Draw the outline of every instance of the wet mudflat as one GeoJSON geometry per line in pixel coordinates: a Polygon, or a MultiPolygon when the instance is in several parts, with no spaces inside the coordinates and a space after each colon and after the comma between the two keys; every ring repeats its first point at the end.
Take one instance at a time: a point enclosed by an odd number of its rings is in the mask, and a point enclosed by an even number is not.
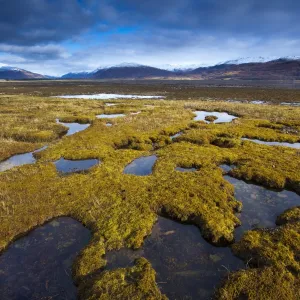
{"type": "Polygon", "coordinates": [[[28,164],[32,164],[36,162],[36,160],[34,157],[34,153],[44,150],[48,147],[46,146],[34,151],[22,154],[18,154],[11,157],[4,161],[0,162],[0,172],[8,170],[13,168],[14,167],[28,164]]]}
{"type": "Polygon", "coordinates": [[[91,124],[82,124],[73,122],[73,123],[60,122],[58,118],[56,121],[57,123],[69,128],[67,133],[66,136],[69,136],[81,131],[82,131],[88,128],[91,124]]]}
{"type": "Polygon", "coordinates": [[[125,117],[125,114],[102,114],[95,116],[99,119],[105,119],[114,118],[125,117]]]}
{"type": "Polygon", "coordinates": [[[76,160],[69,160],[62,158],[55,162],[55,164],[56,168],[59,173],[64,174],[77,173],[86,171],[99,163],[99,159],[76,160]]]}
{"type": "Polygon", "coordinates": [[[276,217],[288,209],[300,205],[300,196],[293,192],[285,190],[282,191],[272,190],[251,183],[247,183],[241,180],[236,179],[229,176],[225,176],[225,179],[229,182],[234,185],[235,191],[235,198],[243,203],[242,213],[236,214],[243,224],[235,230],[235,236],[236,240],[239,240],[245,231],[257,228],[275,227],[276,217]]]}
{"type": "Polygon", "coordinates": [[[76,288],[73,284],[71,270],[72,264],[77,254],[86,246],[90,239],[91,235],[88,229],[72,218],[64,217],[60,217],[34,230],[28,235],[17,240],[0,256],[0,297],[2,300],[37,299],[66,299],[70,300],[77,299],[76,288]]]}
{"type": "Polygon", "coordinates": [[[281,146],[293,148],[298,149],[300,149],[300,143],[296,143],[280,142],[269,142],[256,139],[254,139],[242,138],[242,140],[250,141],[255,143],[260,144],[271,146],[281,146]]]}
{"type": "Polygon", "coordinates": [[[106,256],[108,262],[107,269],[114,269],[133,265],[135,259],[139,257],[144,257],[148,259],[157,273],[156,281],[162,292],[166,294],[170,299],[210,299],[213,295],[215,289],[228,272],[228,270],[233,271],[244,267],[243,262],[233,255],[229,247],[223,248],[213,246],[203,239],[198,228],[192,225],[185,225],[162,217],[158,217],[158,221],[154,226],[151,235],[146,239],[142,248],[136,251],[129,249],[122,249],[119,251],[108,252],[106,256]]]}
{"type": "Polygon", "coordinates": [[[153,167],[157,159],[157,157],[156,155],[153,155],[149,156],[141,157],[137,159],[136,159],[126,166],[124,170],[124,174],[130,174],[140,176],[144,176],[149,175],[152,173],[153,167]]]}
{"type": "Polygon", "coordinates": [[[217,117],[217,118],[213,123],[217,124],[218,123],[227,123],[237,118],[238,117],[229,114],[225,112],[217,112],[199,111],[194,111],[193,113],[197,116],[193,119],[196,121],[205,121],[206,123],[210,123],[210,122],[205,120],[206,117],[211,116],[217,117]]]}

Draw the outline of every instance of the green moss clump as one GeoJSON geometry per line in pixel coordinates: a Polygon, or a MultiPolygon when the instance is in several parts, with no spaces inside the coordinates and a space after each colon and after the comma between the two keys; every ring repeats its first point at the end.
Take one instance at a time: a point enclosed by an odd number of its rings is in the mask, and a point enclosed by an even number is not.
{"type": "Polygon", "coordinates": [[[294,207],[290,209],[286,210],[286,211],[277,217],[276,222],[277,225],[281,225],[292,222],[296,222],[300,221],[300,207],[298,206],[299,207],[294,207]]]}
{"type": "Polygon", "coordinates": [[[112,271],[106,271],[90,280],[87,287],[83,287],[83,290],[79,285],[79,295],[81,299],[92,300],[101,300],[129,299],[140,300],[138,299],[157,300],[167,300],[166,296],[162,295],[155,281],[155,272],[148,261],[143,258],[141,258],[135,261],[135,266],[131,268],[119,269],[112,271]]]}
{"type": "Polygon", "coordinates": [[[205,120],[212,123],[213,122],[218,119],[218,117],[211,115],[208,116],[207,117],[206,115],[205,120]]]}
{"type": "MultiPolygon", "coordinates": [[[[250,267],[256,267],[256,269],[251,269],[243,270],[230,274],[228,278],[223,284],[216,294],[218,299],[239,299],[243,298],[248,299],[284,299],[295,300],[300,298],[300,279],[299,275],[300,271],[299,251],[300,247],[300,221],[286,220],[286,224],[273,229],[259,229],[246,232],[240,241],[232,246],[233,252],[244,260],[250,267]]],[[[283,217],[291,214],[291,210],[284,212],[283,217]]]]}
{"type": "Polygon", "coordinates": [[[284,299],[289,300],[298,300],[300,296],[300,280],[284,268],[282,267],[266,267],[264,268],[243,270],[230,274],[224,285],[217,291],[215,299],[224,300],[238,300],[242,299],[255,300],[280,300],[284,299]]]}

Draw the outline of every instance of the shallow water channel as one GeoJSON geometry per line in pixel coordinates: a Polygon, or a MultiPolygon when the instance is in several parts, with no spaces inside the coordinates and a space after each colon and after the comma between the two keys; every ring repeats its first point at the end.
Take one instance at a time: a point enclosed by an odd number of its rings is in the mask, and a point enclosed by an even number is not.
{"type": "Polygon", "coordinates": [[[183,133],[184,132],[179,132],[175,134],[169,137],[171,138],[169,139],[173,140],[182,135],[183,133]]]}
{"type": "Polygon", "coordinates": [[[153,167],[157,159],[157,156],[155,155],[150,155],[152,156],[147,156],[141,157],[136,159],[126,166],[124,170],[124,174],[130,174],[139,176],[143,176],[150,175],[152,172],[153,167]]]}
{"type": "Polygon", "coordinates": [[[210,116],[214,116],[218,118],[212,123],[218,124],[216,123],[227,123],[237,118],[238,117],[229,114],[225,112],[217,112],[199,111],[194,111],[193,113],[197,116],[193,119],[196,121],[205,121],[206,123],[210,123],[210,122],[205,120],[205,117],[210,116]]]}
{"type": "Polygon", "coordinates": [[[127,115],[123,114],[102,114],[95,116],[99,119],[106,119],[115,118],[124,117],[127,115]]]}
{"type": "Polygon", "coordinates": [[[181,172],[193,172],[197,171],[197,168],[191,167],[192,168],[177,167],[176,166],[175,170],[181,172]]]}
{"type": "Polygon", "coordinates": [[[242,140],[254,142],[254,143],[266,145],[271,146],[281,146],[293,148],[298,149],[300,149],[300,143],[296,143],[280,142],[269,142],[256,139],[254,139],[242,138],[242,140]]]}
{"type": "Polygon", "coordinates": [[[38,299],[66,299],[70,300],[77,299],[75,287],[72,280],[72,264],[76,256],[89,242],[91,235],[88,229],[72,218],[64,217],[60,217],[34,230],[26,236],[19,239],[13,243],[9,247],[0,257],[0,298],[3,300],[38,299]]]}

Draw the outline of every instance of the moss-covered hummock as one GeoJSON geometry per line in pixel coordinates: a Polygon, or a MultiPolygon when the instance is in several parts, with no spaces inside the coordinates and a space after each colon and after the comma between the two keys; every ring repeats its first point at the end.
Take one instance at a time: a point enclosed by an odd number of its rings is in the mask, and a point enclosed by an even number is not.
{"type": "Polygon", "coordinates": [[[242,258],[250,267],[255,267],[246,270],[242,270],[231,274],[219,290],[216,297],[218,299],[247,299],[251,300],[260,299],[284,299],[295,300],[300,298],[300,263],[299,259],[300,247],[300,222],[288,217],[298,214],[298,208],[294,208],[283,213],[277,220],[285,220],[283,225],[273,229],[259,229],[246,232],[241,240],[232,247],[234,254],[242,258]]]}

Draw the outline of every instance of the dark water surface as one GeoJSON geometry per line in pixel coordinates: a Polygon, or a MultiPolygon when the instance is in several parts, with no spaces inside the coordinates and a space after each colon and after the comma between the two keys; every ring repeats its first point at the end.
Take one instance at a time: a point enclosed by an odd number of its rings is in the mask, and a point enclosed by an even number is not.
{"type": "Polygon", "coordinates": [[[35,159],[33,154],[41,151],[46,149],[48,147],[46,146],[34,151],[22,154],[18,154],[11,157],[4,161],[0,162],[0,172],[8,170],[13,168],[14,167],[28,164],[32,164],[36,162],[36,159],[35,159]]]}
{"type": "Polygon", "coordinates": [[[82,172],[87,170],[99,163],[99,160],[97,159],[77,160],[69,160],[62,158],[55,162],[55,165],[58,172],[65,174],[70,173],[82,172]]]}
{"type": "Polygon", "coordinates": [[[192,167],[193,168],[186,168],[180,167],[176,167],[175,170],[181,172],[193,172],[197,171],[197,169],[192,167]]]}
{"type": "Polygon", "coordinates": [[[64,217],[60,217],[34,230],[28,235],[17,240],[0,256],[0,300],[31,300],[44,299],[71,300],[76,299],[76,288],[73,284],[71,270],[72,264],[77,254],[86,246],[90,239],[91,235],[88,229],[72,218],[64,217]]]}
{"type": "Polygon", "coordinates": [[[149,156],[141,157],[137,159],[136,159],[126,166],[124,170],[124,174],[130,174],[140,176],[144,176],[149,175],[152,173],[153,167],[157,159],[157,157],[156,155],[153,155],[149,156]]]}
{"type": "Polygon", "coordinates": [[[82,131],[88,128],[91,124],[86,124],[74,123],[76,122],[71,123],[61,122],[57,119],[56,121],[57,123],[69,128],[67,133],[66,136],[69,136],[81,131],[82,131]]]}
{"type": "Polygon", "coordinates": [[[132,266],[136,258],[140,257],[144,257],[148,259],[157,273],[156,281],[162,292],[166,294],[170,299],[200,299],[206,300],[211,298],[215,289],[220,283],[221,279],[225,277],[229,270],[233,271],[244,267],[243,262],[234,256],[229,248],[214,247],[203,239],[198,228],[192,225],[185,225],[162,217],[158,217],[158,221],[154,226],[151,235],[146,239],[142,248],[136,251],[129,249],[122,249],[119,251],[112,251],[107,253],[106,257],[108,261],[107,269],[111,269],[132,266]]]}
{"type": "Polygon", "coordinates": [[[300,196],[293,192],[285,190],[279,191],[268,189],[261,186],[250,183],[247,183],[241,180],[236,179],[229,176],[223,177],[229,182],[234,185],[235,191],[235,198],[243,203],[242,213],[236,214],[243,224],[235,230],[235,234],[236,240],[239,240],[245,231],[256,228],[275,227],[276,217],[289,208],[300,205],[300,196]]]}

